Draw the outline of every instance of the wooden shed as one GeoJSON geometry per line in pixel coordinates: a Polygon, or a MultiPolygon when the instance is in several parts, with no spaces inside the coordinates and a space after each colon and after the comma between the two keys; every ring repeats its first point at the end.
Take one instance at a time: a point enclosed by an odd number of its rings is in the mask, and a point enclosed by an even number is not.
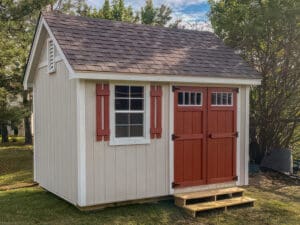
{"type": "Polygon", "coordinates": [[[251,86],[260,84],[261,76],[229,47],[225,46],[219,38],[213,33],[157,27],[66,15],[55,12],[41,14],[33,43],[24,78],[24,87],[33,89],[34,131],[34,180],[44,188],[75,205],[81,207],[179,194],[194,191],[248,185],[249,125],[249,91],[251,86]]]}

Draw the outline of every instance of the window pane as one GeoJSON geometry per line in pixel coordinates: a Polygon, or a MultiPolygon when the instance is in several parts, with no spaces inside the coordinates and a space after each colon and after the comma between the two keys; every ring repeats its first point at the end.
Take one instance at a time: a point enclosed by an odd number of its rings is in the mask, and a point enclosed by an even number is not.
{"type": "Polygon", "coordinates": [[[211,98],[211,103],[212,105],[216,105],[217,103],[217,94],[216,93],[212,93],[211,97],[212,99],[211,98]]]}
{"type": "Polygon", "coordinates": [[[198,105],[202,105],[201,93],[197,93],[196,99],[197,98],[196,100],[197,104],[198,105]]]}
{"type": "Polygon", "coordinates": [[[115,97],[129,97],[129,86],[115,86],[115,97]]]}
{"type": "Polygon", "coordinates": [[[130,137],[142,137],[143,135],[143,125],[132,125],[134,126],[130,126],[130,137]]]}
{"type": "Polygon", "coordinates": [[[222,103],[223,105],[227,105],[228,104],[227,101],[227,93],[222,93],[222,103]]]}
{"type": "Polygon", "coordinates": [[[144,109],[143,104],[144,100],[142,99],[131,99],[131,104],[130,109],[133,110],[142,110],[144,109]]]}
{"type": "Polygon", "coordinates": [[[129,108],[129,100],[127,99],[116,99],[115,102],[115,109],[118,110],[128,110],[129,108]]]}
{"type": "Polygon", "coordinates": [[[127,113],[116,113],[116,125],[128,125],[129,123],[129,114],[127,113]]]}
{"type": "Polygon", "coordinates": [[[221,97],[221,93],[217,93],[217,105],[221,105],[222,104],[221,97]]]}
{"type": "Polygon", "coordinates": [[[116,126],[116,137],[129,137],[129,126],[116,126]]]}
{"type": "Polygon", "coordinates": [[[195,104],[196,101],[195,96],[196,98],[196,93],[192,92],[194,93],[191,93],[191,105],[195,105],[196,103],[195,104]]]}
{"type": "Polygon", "coordinates": [[[183,105],[183,94],[184,93],[180,92],[178,94],[178,103],[179,105],[183,105]]]}
{"type": "Polygon", "coordinates": [[[232,105],[232,93],[228,93],[228,105],[232,105]]]}
{"type": "Polygon", "coordinates": [[[143,98],[144,96],[144,87],[138,86],[131,86],[130,88],[131,92],[131,96],[132,98],[136,97],[143,98]]]}
{"type": "Polygon", "coordinates": [[[185,100],[184,104],[187,105],[191,104],[190,103],[189,98],[189,93],[187,92],[185,92],[185,100]]]}
{"type": "Polygon", "coordinates": [[[133,125],[143,125],[143,113],[134,113],[130,114],[130,124],[133,125]]]}

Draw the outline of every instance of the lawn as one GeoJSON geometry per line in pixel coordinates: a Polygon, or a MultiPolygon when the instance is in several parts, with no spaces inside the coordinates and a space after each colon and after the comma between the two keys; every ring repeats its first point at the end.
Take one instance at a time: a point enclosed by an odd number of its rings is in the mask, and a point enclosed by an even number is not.
{"type": "MultiPolygon", "coordinates": [[[[240,225],[244,224],[251,225],[283,224],[290,225],[300,225],[300,182],[289,179],[283,176],[271,173],[262,173],[250,178],[251,185],[247,188],[247,195],[257,199],[255,207],[234,209],[222,214],[218,213],[204,214],[196,218],[191,218],[182,210],[174,206],[173,201],[165,201],[111,208],[93,212],[81,212],[76,208],[50,193],[38,187],[19,188],[5,191],[0,191],[0,224],[18,225],[29,224],[82,224],[86,225],[91,224],[211,224],[240,225]]],[[[6,187],[15,188],[32,181],[32,151],[30,146],[23,146],[19,144],[15,146],[10,145],[0,146],[0,187],[6,187]]]]}

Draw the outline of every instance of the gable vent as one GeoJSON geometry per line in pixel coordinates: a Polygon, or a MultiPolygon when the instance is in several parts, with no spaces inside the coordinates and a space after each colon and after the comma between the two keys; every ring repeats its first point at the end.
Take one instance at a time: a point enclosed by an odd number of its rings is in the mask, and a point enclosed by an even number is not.
{"type": "Polygon", "coordinates": [[[55,59],[55,52],[54,43],[52,39],[48,39],[48,73],[52,73],[56,72],[55,59]]]}

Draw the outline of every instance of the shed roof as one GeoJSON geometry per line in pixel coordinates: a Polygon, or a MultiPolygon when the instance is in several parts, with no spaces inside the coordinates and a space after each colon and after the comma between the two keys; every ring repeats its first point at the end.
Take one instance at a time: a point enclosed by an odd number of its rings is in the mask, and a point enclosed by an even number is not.
{"type": "Polygon", "coordinates": [[[55,12],[43,13],[43,16],[70,64],[75,71],[88,72],[107,72],[148,74],[171,75],[213,77],[243,78],[252,79],[261,78],[258,72],[247,64],[239,55],[235,54],[234,50],[228,47],[213,33],[204,31],[195,31],[180,29],[174,29],[154,26],[135,24],[99,19],[95,19],[76,16],[72,16],[55,12]]]}

